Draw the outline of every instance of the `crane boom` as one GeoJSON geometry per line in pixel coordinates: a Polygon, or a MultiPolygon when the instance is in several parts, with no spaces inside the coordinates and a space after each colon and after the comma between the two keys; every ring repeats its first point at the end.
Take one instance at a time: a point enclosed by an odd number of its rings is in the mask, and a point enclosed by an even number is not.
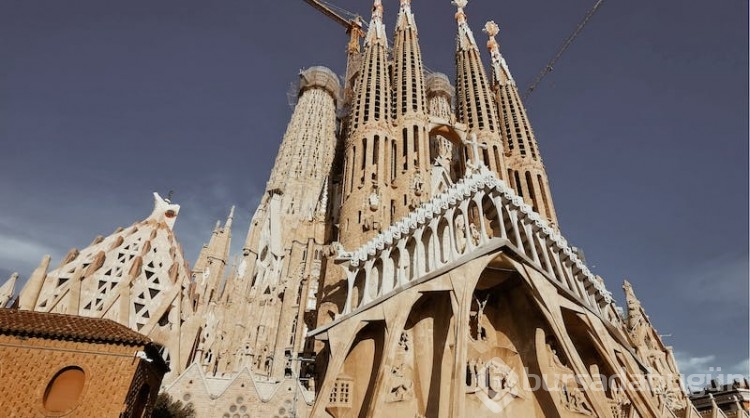
{"type": "Polygon", "coordinates": [[[337,11],[331,5],[327,4],[322,0],[303,0],[307,3],[340,25],[346,28],[346,32],[350,38],[347,48],[347,66],[345,78],[344,95],[344,108],[347,108],[353,97],[354,84],[354,80],[359,64],[361,58],[360,53],[360,38],[364,38],[363,23],[362,18],[358,15],[337,7],[340,10],[347,16],[337,11]]]}
{"type": "Polygon", "coordinates": [[[351,25],[350,19],[348,19],[335,12],[333,9],[317,0],[303,0],[307,3],[322,13],[341,25],[348,30],[350,29],[351,25]]]}
{"type": "Polygon", "coordinates": [[[604,0],[598,0],[594,6],[590,9],[578,25],[574,31],[564,42],[553,58],[549,62],[545,67],[537,76],[525,93],[522,99],[526,100],[548,74],[553,70],[555,65],[571,45],[604,2],[604,0]]]}

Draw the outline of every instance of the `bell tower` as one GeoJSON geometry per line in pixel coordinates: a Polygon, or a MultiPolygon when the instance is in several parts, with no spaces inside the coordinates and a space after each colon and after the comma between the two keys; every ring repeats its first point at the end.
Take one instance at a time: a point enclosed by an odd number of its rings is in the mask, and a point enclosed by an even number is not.
{"type": "Polygon", "coordinates": [[[395,143],[392,126],[392,92],[389,70],[388,45],[383,18],[383,8],[381,0],[375,0],[368,32],[366,36],[361,66],[355,88],[356,92],[354,105],[349,126],[350,130],[344,142],[344,170],[339,230],[342,244],[349,249],[363,243],[390,224],[393,210],[389,206],[384,197],[390,184],[390,175],[386,169],[386,152],[392,149],[395,143]]]}
{"type": "MultiPolygon", "coordinates": [[[[480,52],[471,29],[468,24],[464,9],[469,0],[456,0],[452,2],[458,9],[455,17],[458,24],[456,55],[456,111],[458,121],[467,125],[470,141],[477,142],[480,149],[480,158],[482,163],[497,174],[502,179],[506,178],[505,163],[503,159],[503,146],[495,106],[489,85],[481,59],[480,52]]],[[[470,161],[474,157],[467,155],[465,160],[470,161]]],[[[471,161],[475,166],[478,161],[471,161]]]]}
{"type": "Polygon", "coordinates": [[[557,219],[551,195],[548,177],[541,157],[533,130],[530,124],[516,84],[511,74],[507,64],[500,52],[500,46],[496,39],[499,29],[498,25],[491,21],[486,24],[484,31],[490,37],[487,45],[492,58],[492,90],[495,95],[497,110],[499,117],[499,129],[502,135],[506,150],[505,159],[507,166],[507,179],[510,185],[536,212],[540,214],[553,225],[557,226],[557,219]]]}

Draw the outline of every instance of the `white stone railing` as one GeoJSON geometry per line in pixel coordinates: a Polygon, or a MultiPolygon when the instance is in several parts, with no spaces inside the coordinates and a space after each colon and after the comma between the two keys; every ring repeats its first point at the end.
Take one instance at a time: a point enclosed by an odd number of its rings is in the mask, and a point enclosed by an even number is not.
{"type": "Polygon", "coordinates": [[[471,255],[494,245],[508,247],[529,262],[549,279],[570,292],[593,311],[612,322],[620,321],[611,294],[600,280],[591,273],[562,236],[552,228],[501,180],[483,166],[455,184],[444,193],[433,198],[356,250],[347,252],[340,248],[336,258],[347,274],[347,299],[342,315],[352,314],[365,309],[385,296],[396,293],[418,282],[428,279],[429,275],[466,261],[471,255]]]}

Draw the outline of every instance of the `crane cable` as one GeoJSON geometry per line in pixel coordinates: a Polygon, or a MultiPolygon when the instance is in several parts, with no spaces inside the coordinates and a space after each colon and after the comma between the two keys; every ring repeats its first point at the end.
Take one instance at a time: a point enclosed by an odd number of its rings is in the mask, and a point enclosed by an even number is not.
{"type": "Polygon", "coordinates": [[[331,10],[338,13],[343,17],[351,21],[356,21],[358,18],[363,28],[367,29],[367,24],[363,18],[358,14],[350,11],[342,7],[336,5],[330,2],[323,0],[319,0],[318,2],[329,8],[331,10]]]}
{"type": "Polygon", "coordinates": [[[598,0],[594,6],[589,10],[583,19],[578,25],[575,30],[564,42],[556,54],[538,75],[523,96],[523,100],[526,100],[539,85],[543,80],[554,68],[554,66],[557,62],[580,34],[591,19],[603,4],[605,0],[598,0]]]}

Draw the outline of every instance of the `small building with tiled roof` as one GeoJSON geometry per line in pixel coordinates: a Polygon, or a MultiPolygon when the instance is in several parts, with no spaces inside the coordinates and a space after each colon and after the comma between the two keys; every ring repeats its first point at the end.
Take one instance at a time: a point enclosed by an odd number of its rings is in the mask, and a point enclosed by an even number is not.
{"type": "Polygon", "coordinates": [[[163,376],[169,369],[159,352],[159,347],[148,338],[112,320],[7,309],[0,309],[0,381],[4,382],[4,390],[0,391],[0,403],[3,417],[147,417],[157,396],[163,376]]]}

